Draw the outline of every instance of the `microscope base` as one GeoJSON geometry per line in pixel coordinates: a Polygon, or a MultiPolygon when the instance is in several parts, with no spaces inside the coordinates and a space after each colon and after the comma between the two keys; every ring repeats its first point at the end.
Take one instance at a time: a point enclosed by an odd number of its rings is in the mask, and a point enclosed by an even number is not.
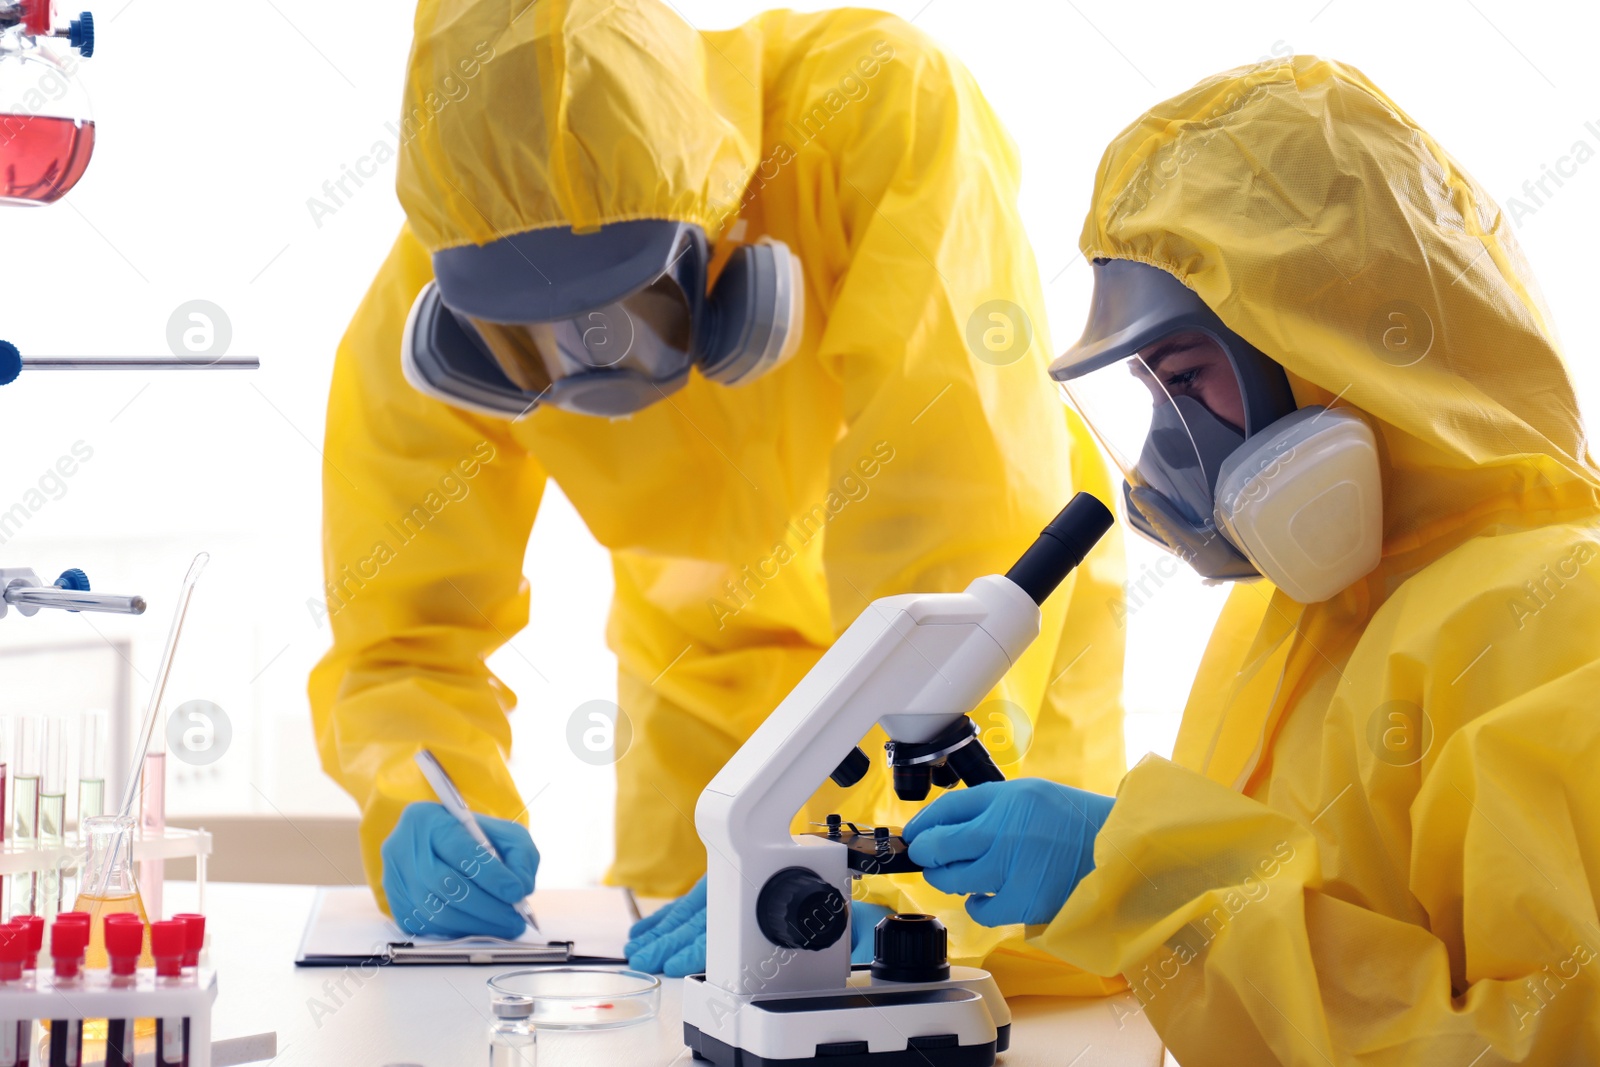
{"type": "Polygon", "coordinates": [[[854,968],[848,985],[840,989],[794,993],[735,995],[708,985],[702,975],[691,976],[684,985],[684,1041],[696,1059],[722,1067],[990,1067],[1009,1044],[1011,1013],[989,973],[975,968],[953,967],[949,981],[934,983],[896,983],[875,981],[866,967],[854,968]]]}

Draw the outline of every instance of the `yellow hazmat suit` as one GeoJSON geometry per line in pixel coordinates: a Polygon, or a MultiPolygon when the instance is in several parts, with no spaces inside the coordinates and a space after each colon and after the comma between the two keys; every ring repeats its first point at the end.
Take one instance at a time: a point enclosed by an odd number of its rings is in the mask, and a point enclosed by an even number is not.
{"type": "Polygon", "coordinates": [[[1336,403],[1363,414],[1377,431],[1384,479],[1384,557],[1375,572],[1326,603],[1303,606],[1259,583],[1235,589],[1212,638],[1186,711],[1172,762],[1149,757],[1127,775],[1095,849],[1097,867],[1034,942],[1101,975],[1125,974],[1163,1038],[1185,1067],[1219,1064],[1571,1064],[1600,1062],[1600,947],[1595,878],[1600,866],[1600,636],[1600,485],[1550,319],[1500,210],[1447,153],[1361,74],[1340,64],[1303,57],[1217,76],[1154,109],[1123,132],[1105,153],[1082,243],[1084,254],[1151,262],[1187,282],[1237,332],[1286,367],[1299,403],[1336,403]]]}
{"type": "MultiPolygon", "coordinates": [[[[329,408],[324,480],[327,603],[335,644],[310,681],[322,765],[362,804],[365,870],[381,900],[379,847],[406,803],[431,796],[411,757],[424,744],[450,768],[474,810],[520,818],[524,807],[505,765],[514,699],[483,661],[526,624],[530,598],[520,565],[546,480],[554,478],[614,560],[616,591],[607,637],[619,660],[619,700],[634,737],[618,768],[617,854],[609,879],[655,896],[683,893],[705,869],[692,815],[702,787],[871,599],[904,591],[957,591],[977,576],[1006,569],[1077,488],[1111,499],[1105,470],[1081,423],[1064,415],[1044,373],[1047,344],[1037,270],[1016,211],[1017,152],[967,72],[903,21],[872,12],[768,13],[734,30],[698,34],[661,3],[427,1],[418,8],[398,183],[409,220],[339,347],[329,408]],[[698,222],[725,248],[771,235],[799,255],[806,280],[804,345],[781,370],[735,389],[700,380],[628,419],[612,421],[544,408],[518,423],[482,418],[422,397],[401,378],[400,335],[414,297],[431,276],[429,252],[545,226],[585,228],[642,216],[698,222]],[[993,301],[1026,308],[1026,324],[993,301]]],[[[979,720],[1009,773],[1042,774],[1109,791],[1121,775],[1121,553],[1109,540],[1044,607],[1043,634],[1007,678],[991,703],[979,720]]],[[[880,767],[848,793],[828,785],[798,820],[906,821],[880,767]]],[[[957,951],[981,957],[1009,937],[1020,966],[1051,972],[1049,956],[1021,945],[1021,930],[993,932],[965,923],[957,951]]],[[[907,880],[920,908],[945,904],[919,879],[907,880]]],[[[537,714],[567,717],[574,709],[533,704],[537,714]]]]}

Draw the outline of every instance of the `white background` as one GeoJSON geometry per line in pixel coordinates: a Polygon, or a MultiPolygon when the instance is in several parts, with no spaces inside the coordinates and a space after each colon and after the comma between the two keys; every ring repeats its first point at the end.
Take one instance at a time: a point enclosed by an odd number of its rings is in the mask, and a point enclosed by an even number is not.
{"type": "MultiPolygon", "coordinates": [[[[329,639],[306,604],[319,597],[319,452],[333,348],[401,221],[390,163],[317,225],[307,201],[392,133],[410,33],[403,5],[286,0],[115,0],[99,8],[99,54],[80,68],[98,119],[99,149],[82,184],[63,202],[45,209],[0,209],[6,280],[0,288],[0,334],[33,355],[165,353],[168,316],[184,301],[206,298],[224,308],[233,328],[232,353],[262,357],[255,375],[28,375],[0,392],[0,512],[12,506],[79,440],[95,454],[0,552],[0,566],[33,566],[49,579],[66,566],[83,566],[102,588],[147,594],[153,608],[140,620],[88,615],[0,619],[0,652],[33,643],[127,636],[133,641],[136,703],[142,707],[183,569],[197,549],[212,552],[167,704],[203,696],[227,709],[235,735],[228,754],[206,770],[174,765],[172,811],[353,811],[353,804],[317,770],[304,691],[307,672],[329,639]]],[[[1075,247],[1097,160],[1108,139],[1146,108],[1214,72],[1292,50],[1340,58],[1361,68],[1454,154],[1503,203],[1581,140],[1600,150],[1600,73],[1590,60],[1600,21],[1593,6],[1529,5],[1500,0],[1399,4],[1349,0],[1205,4],[919,0],[886,5],[953,49],[971,69],[1023,150],[1023,209],[1045,283],[1054,346],[1077,336],[1090,280],[1075,247]]],[[[550,493],[529,553],[535,620],[492,664],[520,695],[515,766],[534,818],[548,885],[597,879],[611,850],[611,774],[576,761],[564,744],[566,718],[581,701],[615,694],[601,632],[611,584],[606,561],[558,493],[550,493]]],[[[1130,624],[1129,755],[1168,750],[1185,693],[1220,598],[1184,572],[1143,599],[1130,624]]],[[[1590,408],[1600,391],[1593,318],[1600,160],[1592,160],[1525,219],[1518,234],[1543,284],[1590,408]]],[[[29,711],[49,675],[20,661],[8,666],[0,712],[29,711]]],[[[678,2],[679,12],[699,28],[727,27],[759,9],[753,2],[678,2]]],[[[1130,576],[1137,580],[1159,558],[1143,543],[1132,546],[1130,576]]]]}

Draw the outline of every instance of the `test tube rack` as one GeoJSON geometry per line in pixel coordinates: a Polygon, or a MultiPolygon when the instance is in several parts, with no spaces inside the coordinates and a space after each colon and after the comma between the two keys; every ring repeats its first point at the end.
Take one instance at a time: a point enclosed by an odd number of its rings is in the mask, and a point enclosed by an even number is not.
{"type": "MultiPolygon", "coordinates": [[[[121,1019],[188,1019],[189,1028],[189,1067],[211,1067],[211,1010],[218,991],[216,970],[202,966],[192,978],[170,984],[158,982],[152,969],[142,969],[137,973],[134,986],[113,988],[106,970],[84,970],[74,983],[57,988],[51,970],[41,968],[32,986],[0,983],[0,1025],[27,1020],[47,1021],[121,1019]]],[[[85,1063],[94,1064],[86,1048],[85,1063]]]]}
{"type": "MultiPolygon", "coordinates": [[[[159,833],[133,833],[132,861],[179,859],[193,857],[196,865],[197,911],[205,911],[206,862],[213,849],[212,835],[204,829],[168,827],[159,833]]],[[[86,845],[75,831],[60,844],[35,841],[7,840],[0,848],[0,876],[52,871],[68,872],[81,870],[86,858],[86,845]]],[[[162,916],[151,916],[152,921],[162,916]]]]}

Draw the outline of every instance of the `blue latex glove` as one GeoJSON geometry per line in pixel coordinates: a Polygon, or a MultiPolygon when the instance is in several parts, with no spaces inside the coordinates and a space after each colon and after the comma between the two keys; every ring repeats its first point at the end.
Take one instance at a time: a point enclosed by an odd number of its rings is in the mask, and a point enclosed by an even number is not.
{"type": "Polygon", "coordinates": [[[911,859],[924,868],[923,875],[933,887],[951,894],[970,894],[966,908],[976,922],[991,927],[1017,923],[1042,924],[1052,921],[1080,880],[1094,869],[1093,842],[1111,812],[1114,799],[1041,779],[1029,778],[981,785],[949,792],[918,813],[904,829],[911,859]]]}
{"type": "MultiPolygon", "coordinates": [[[[706,884],[703,876],[688,893],[634,924],[624,951],[631,968],[649,973],[661,973],[671,977],[682,977],[706,970],[707,910],[706,884]]],[[[852,962],[871,962],[873,955],[872,931],[878,921],[890,913],[889,909],[876,905],[852,901],[852,962]]]]}
{"type": "Polygon", "coordinates": [[[501,858],[490,857],[442,805],[430,801],[408,804],[396,826],[381,847],[383,887],[396,923],[407,933],[457,937],[483,934],[515,939],[528,926],[513,906],[533,891],[540,856],[527,830],[515,822],[479,815],[479,823],[501,858]]]}
{"type": "Polygon", "coordinates": [[[633,969],[649,973],[662,973],[673,978],[703,972],[706,966],[706,882],[703,875],[687,894],[668,904],[633,925],[624,953],[633,969]]]}
{"type": "Polygon", "coordinates": [[[875,953],[874,931],[878,922],[893,913],[890,908],[871,903],[852,900],[851,905],[851,935],[852,943],[851,960],[852,964],[867,964],[873,961],[875,953]]]}

